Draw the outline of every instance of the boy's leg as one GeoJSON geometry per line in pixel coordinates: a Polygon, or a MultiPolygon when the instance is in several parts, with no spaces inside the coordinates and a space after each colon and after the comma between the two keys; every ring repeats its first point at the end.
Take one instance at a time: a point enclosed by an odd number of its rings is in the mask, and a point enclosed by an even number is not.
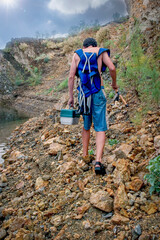
{"type": "Polygon", "coordinates": [[[101,162],[102,160],[102,156],[105,143],[105,133],[104,131],[102,132],[96,132],[96,161],[97,161],[101,162]]]}
{"type": "Polygon", "coordinates": [[[105,132],[103,131],[99,132],[96,132],[96,162],[102,162],[103,148],[104,150],[105,140],[105,132]]]}
{"type": "Polygon", "coordinates": [[[85,130],[83,126],[82,134],[82,138],[83,150],[83,157],[87,156],[88,154],[88,149],[90,137],[90,128],[89,130],[85,130]]]}
{"type": "Polygon", "coordinates": [[[91,114],[89,115],[83,115],[84,125],[83,129],[82,130],[82,136],[83,152],[83,157],[87,156],[88,154],[88,149],[90,137],[90,130],[92,123],[92,116],[91,114]]]}

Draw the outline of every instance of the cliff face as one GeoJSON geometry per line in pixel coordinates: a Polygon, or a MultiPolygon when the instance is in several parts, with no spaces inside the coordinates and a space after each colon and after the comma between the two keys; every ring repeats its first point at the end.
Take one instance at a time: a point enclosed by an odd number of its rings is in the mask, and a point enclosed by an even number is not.
{"type": "Polygon", "coordinates": [[[127,10],[130,16],[131,4],[131,0],[125,0],[126,5],[127,9],[127,10]]]}
{"type": "Polygon", "coordinates": [[[14,86],[12,82],[12,78],[14,78],[16,74],[14,69],[12,65],[6,60],[5,59],[3,56],[2,52],[0,52],[0,94],[8,94],[13,91],[14,86]]]}
{"type": "Polygon", "coordinates": [[[59,47],[51,40],[37,40],[35,39],[28,41],[21,39],[13,40],[7,44],[6,48],[0,52],[0,94],[3,95],[10,94],[15,88],[17,86],[25,82],[29,76],[34,76],[38,71],[42,73],[40,74],[44,74],[52,70],[56,70],[53,58],[55,58],[58,62],[57,56],[57,52],[59,56],[61,53],[60,47],[59,47]]]}
{"type": "Polygon", "coordinates": [[[156,41],[158,41],[160,33],[160,9],[160,5],[159,0],[134,0],[125,0],[130,17],[130,29],[132,29],[134,24],[134,20],[135,18],[139,20],[140,26],[141,31],[143,32],[145,37],[148,44],[148,47],[153,46],[156,41]]]}

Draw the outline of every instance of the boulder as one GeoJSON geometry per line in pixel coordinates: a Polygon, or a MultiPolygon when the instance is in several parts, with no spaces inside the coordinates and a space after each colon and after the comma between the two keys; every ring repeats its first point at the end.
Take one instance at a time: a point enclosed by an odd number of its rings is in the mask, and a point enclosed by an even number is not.
{"type": "Polygon", "coordinates": [[[114,176],[114,182],[118,184],[120,184],[122,182],[124,183],[129,181],[130,179],[130,175],[129,164],[128,160],[123,159],[119,159],[116,163],[116,167],[113,174],[114,176]]]}
{"type": "Polygon", "coordinates": [[[49,148],[48,154],[51,155],[58,155],[56,154],[60,151],[62,151],[62,150],[64,147],[65,146],[58,143],[52,143],[49,148]]]}
{"type": "Polygon", "coordinates": [[[112,223],[117,225],[126,224],[129,222],[129,218],[119,215],[121,214],[116,213],[115,216],[114,214],[111,220],[112,223]]]}
{"type": "Polygon", "coordinates": [[[122,144],[119,148],[116,148],[113,152],[117,157],[118,158],[126,158],[130,155],[129,154],[132,150],[132,146],[128,144],[124,144],[126,143],[122,144]]]}
{"type": "Polygon", "coordinates": [[[106,191],[101,190],[96,193],[92,193],[90,197],[90,203],[95,207],[103,211],[107,212],[111,212],[113,209],[113,200],[106,191]]]}
{"type": "Polygon", "coordinates": [[[125,190],[125,185],[122,183],[121,183],[117,190],[114,200],[114,210],[115,210],[123,208],[128,205],[128,199],[127,194],[125,190]]]}

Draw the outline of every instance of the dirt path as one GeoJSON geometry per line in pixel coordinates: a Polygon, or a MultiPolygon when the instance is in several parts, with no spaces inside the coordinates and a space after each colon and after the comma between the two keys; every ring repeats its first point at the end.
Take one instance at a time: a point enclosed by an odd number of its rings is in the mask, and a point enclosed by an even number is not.
{"type": "MultiPolygon", "coordinates": [[[[1,174],[0,189],[1,193],[0,198],[0,222],[1,226],[0,235],[0,239],[40,239],[120,239],[159,239],[160,216],[159,212],[160,200],[157,194],[149,195],[149,186],[143,178],[147,171],[146,166],[151,158],[156,155],[157,147],[159,143],[160,135],[159,117],[158,113],[150,112],[147,118],[140,127],[135,128],[129,119],[131,108],[127,109],[121,105],[115,108],[108,104],[110,123],[110,128],[107,132],[103,160],[106,170],[106,176],[96,176],[94,172],[94,154],[90,156],[91,163],[81,157],[82,151],[81,134],[82,120],[78,125],[72,126],[67,126],[59,124],[59,112],[49,110],[43,114],[38,118],[33,118],[16,129],[13,133],[9,143],[10,149],[6,154],[5,159],[5,166],[0,168],[1,174]],[[116,144],[112,145],[113,139],[115,140],[116,144]]],[[[92,129],[90,150],[95,153],[95,133],[92,129]]]]}

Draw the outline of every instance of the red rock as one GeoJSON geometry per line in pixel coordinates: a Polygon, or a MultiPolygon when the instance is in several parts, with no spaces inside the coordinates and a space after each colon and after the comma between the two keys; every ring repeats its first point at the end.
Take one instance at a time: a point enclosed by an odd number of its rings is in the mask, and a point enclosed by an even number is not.
{"type": "Polygon", "coordinates": [[[113,200],[109,195],[108,193],[102,190],[101,190],[96,193],[92,193],[90,197],[90,203],[95,207],[103,211],[107,212],[111,212],[113,209],[113,200]]]}
{"type": "Polygon", "coordinates": [[[117,148],[112,152],[115,153],[118,158],[127,158],[129,154],[132,150],[132,146],[128,144],[124,144],[126,143],[122,144],[119,148],[117,148]]]}
{"type": "Polygon", "coordinates": [[[59,167],[60,171],[60,173],[65,173],[69,171],[74,171],[75,169],[76,164],[75,161],[71,161],[67,162],[63,164],[59,167]]]}
{"type": "Polygon", "coordinates": [[[83,214],[90,208],[90,204],[88,203],[89,204],[85,204],[80,207],[77,208],[78,215],[79,214],[83,214]]]}
{"type": "Polygon", "coordinates": [[[116,195],[115,193],[114,204],[114,210],[120,209],[123,208],[128,205],[128,199],[125,189],[125,185],[122,183],[121,183],[117,190],[116,195]]]}
{"type": "Polygon", "coordinates": [[[151,202],[150,203],[146,203],[146,204],[144,207],[142,204],[141,208],[140,206],[141,210],[145,211],[148,215],[152,214],[158,211],[157,205],[155,203],[151,202]]]}
{"type": "Polygon", "coordinates": [[[26,221],[24,218],[16,218],[12,223],[10,226],[10,228],[9,228],[11,232],[13,232],[21,228],[25,225],[26,221]]]}
{"type": "Polygon", "coordinates": [[[56,154],[64,148],[64,147],[65,146],[58,143],[52,143],[50,146],[48,153],[50,155],[58,155],[56,154]]]}
{"type": "Polygon", "coordinates": [[[131,183],[130,181],[129,188],[130,189],[136,192],[137,191],[139,191],[143,185],[143,181],[141,179],[138,178],[134,179],[131,183]]]}
{"type": "Polygon", "coordinates": [[[124,183],[129,181],[130,179],[130,175],[129,164],[128,160],[124,159],[119,159],[116,163],[116,169],[114,171],[114,182],[118,184],[120,184],[122,182],[124,183]]]}
{"type": "Polygon", "coordinates": [[[41,177],[39,177],[36,179],[35,188],[36,190],[41,189],[39,188],[46,187],[48,183],[48,182],[43,180],[41,177]]]}
{"type": "Polygon", "coordinates": [[[127,218],[123,216],[121,216],[121,215],[116,213],[115,216],[114,214],[111,220],[112,223],[115,224],[119,225],[123,224],[127,224],[129,222],[129,218],[127,218]]]}

